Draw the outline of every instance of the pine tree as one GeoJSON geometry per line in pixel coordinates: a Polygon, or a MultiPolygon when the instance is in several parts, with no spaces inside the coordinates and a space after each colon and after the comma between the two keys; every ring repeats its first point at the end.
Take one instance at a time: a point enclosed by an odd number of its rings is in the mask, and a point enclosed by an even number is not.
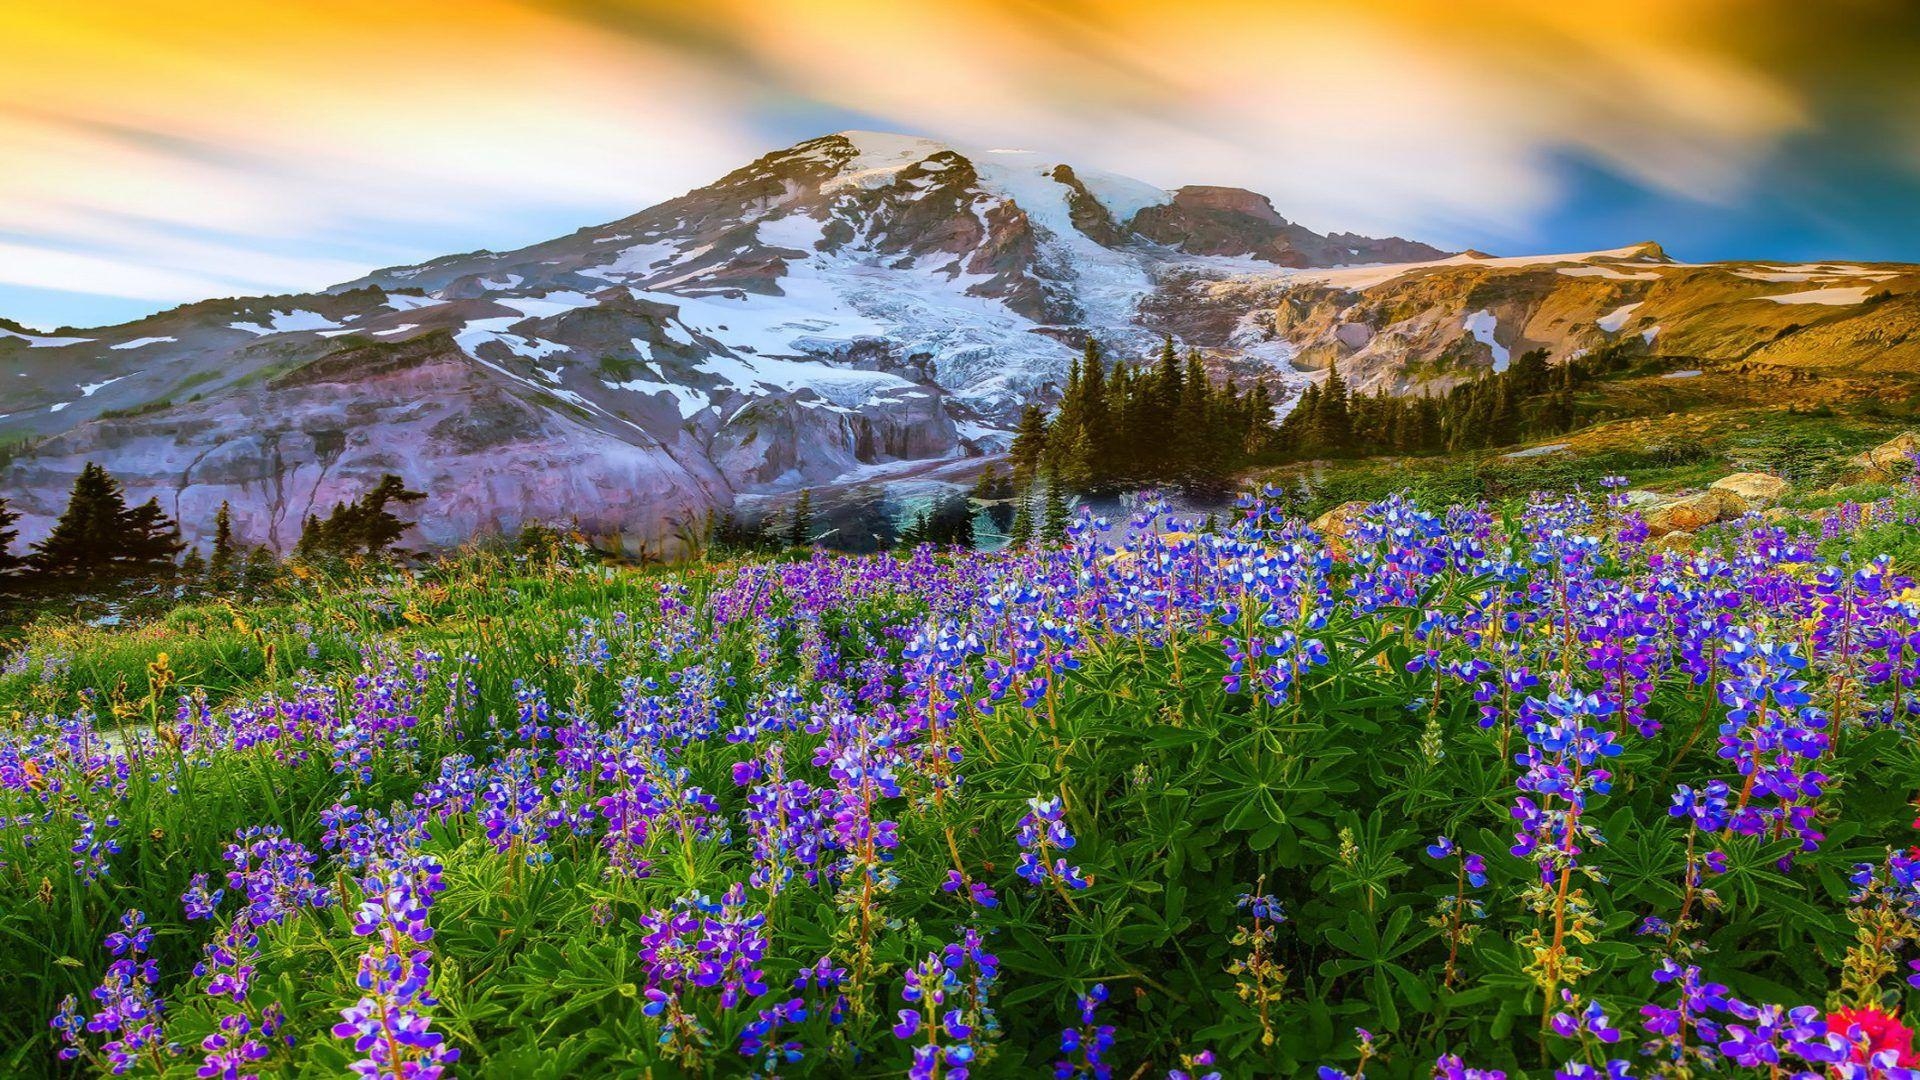
{"type": "Polygon", "coordinates": [[[1163,409],[1169,414],[1177,404],[1182,390],[1182,369],[1176,353],[1172,337],[1169,335],[1164,338],[1157,374],[1159,395],[1163,409]]]}
{"type": "Polygon", "coordinates": [[[1079,422],[1087,437],[1087,463],[1090,484],[1105,486],[1111,479],[1114,466],[1112,451],[1114,427],[1108,404],[1107,380],[1100,349],[1096,340],[1090,335],[1085,344],[1082,366],[1079,422]]]}
{"type": "Polygon", "coordinates": [[[923,508],[911,518],[905,528],[900,531],[897,543],[904,550],[910,550],[928,542],[931,529],[929,512],[923,508]]]}
{"type": "Polygon", "coordinates": [[[1093,489],[1095,479],[1092,441],[1084,427],[1076,426],[1068,430],[1066,440],[1054,440],[1057,450],[1050,476],[1053,481],[1065,484],[1071,490],[1083,492],[1093,489]]]}
{"type": "Polygon", "coordinates": [[[1044,544],[1057,545],[1066,539],[1070,522],[1070,511],[1062,485],[1053,478],[1049,478],[1046,488],[1043,517],[1038,535],[1044,544]]]}
{"type": "MultiPolygon", "coordinates": [[[[298,560],[309,561],[322,553],[322,524],[317,516],[310,513],[303,520],[300,534],[295,543],[292,554],[298,560]]],[[[335,512],[339,512],[340,508],[336,503],[335,512]]]]}
{"type": "Polygon", "coordinates": [[[1223,477],[1219,475],[1224,464],[1219,441],[1220,432],[1212,422],[1211,388],[1198,354],[1196,350],[1188,355],[1181,396],[1174,420],[1174,449],[1177,456],[1169,475],[1190,492],[1210,488],[1223,477]]]}
{"type": "Polygon", "coordinates": [[[1008,530],[1009,545],[1015,547],[1025,547],[1031,543],[1035,534],[1035,525],[1032,507],[1032,491],[1030,487],[1018,495],[1014,516],[1008,530]]]}
{"type": "Polygon", "coordinates": [[[813,518],[811,494],[810,489],[803,489],[795,504],[788,539],[789,546],[796,547],[811,546],[813,539],[813,518]]]}
{"type": "Polygon", "coordinates": [[[308,515],[294,551],[297,557],[308,559],[323,555],[380,555],[387,551],[413,523],[402,521],[388,507],[390,503],[412,504],[426,498],[424,493],[407,489],[401,477],[387,473],[373,489],[351,504],[336,503],[326,520],[308,515]]]}
{"type": "Polygon", "coordinates": [[[1503,379],[1495,386],[1486,432],[1486,446],[1505,446],[1517,441],[1520,424],[1520,415],[1514,393],[1510,390],[1508,381],[1503,379]]]}
{"type": "Polygon", "coordinates": [[[262,545],[255,545],[248,549],[240,566],[239,581],[241,588],[250,593],[257,592],[271,583],[280,576],[280,563],[273,551],[262,545]]]}
{"type": "Polygon", "coordinates": [[[0,499],[0,588],[10,587],[12,581],[26,564],[26,560],[12,551],[18,537],[17,522],[20,515],[4,499],[0,499]]]}
{"type": "Polygon", "coordinates": [[[368,554],[377,555],[387,550],[414,523],[404,522],[386,508],[391,501],[410,505],[426,498],[425,493],[409,490],[398,475],[385,474],[372,492],[362,497],[359,503],[363,518],[359,526],[358,540],[368,554]]]}
{"type": "Polygon", "coordinates": [[[118,560],[124,573],[143,576],[152,575],[171,575],[176,569],[176,560],[185,547],[178,524],[166,515],[155,497],[129,510],[124,517],[123,536],[118,560]]]}
{"type": "Polygon", "coordinates": [[[1313,419],[1313,443],[1317,451],[1330,454],[1340,454],[1352,449],[1352,431],[1347,389],[1335,363],[1330,363],[1327,379],[1321,389],[1313,419]]]}
{"type": "Polygon", "coordinates": [[[996,531],[1005,533],[1011,522],[1014,511],[1010,502],[1004,494],[1005,484],[1004,478],[996,466],[989,465],[979,476],[972,490],[972,498],[978,502],[996,531]]]}
{"type": "Polygon", "coordinates": [[[1045,414],[1037,404],[1028,404],[1023,410],[1011,444],[1009,455],[1013,465],[1016,485],[1031,483],[1047,453],[1048,426],[1045,414]]]}
{"type": "Polygon", "coordinates": [[[970,499],[958,492],[948,492],[936,502],[926,517],[925,541],[939,545],[972,548],[975,543],[974,514],[970,499]]]}
{"type": "Polygon", "coordinates": [[[34,572],[50,579],[85,582],[99,580],[113,574],[128,510],[121,485],[96,464],[87,462],[73,484],[67,508],[46,538],[33,545],[27,562],[34,572]]]}
{"type": "Polygon", "coordinates": [[[1274,406],[1268,387],[1264,380],[1256,383],[1249,396],[1247,424],[1244,437],[1246,450],[1250,455],[1260,455],[1270,447],[1274,438],[1273,418],[1274,406]]]}
{"type": "Polygon", "coordinates": [[[214,534],[211,557],[208,566],[208,578],[215,589],[230,588],[234,582],[237,554],[232,536],[230,504],[223,499],[214,519],[214,534]]]}

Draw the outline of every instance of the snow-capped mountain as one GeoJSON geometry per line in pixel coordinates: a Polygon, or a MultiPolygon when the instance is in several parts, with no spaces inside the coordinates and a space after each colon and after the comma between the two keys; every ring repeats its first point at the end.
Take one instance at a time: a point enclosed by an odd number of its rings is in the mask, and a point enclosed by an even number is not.
{"type": "MultiPolygon", "coordinates": [[[[48,528],[81,464],[99,460],[140,498],[156,493],[193,536],[227,500],[244,539],[287,547],[305,515],[356,496],[389,470],[431,494],[420,514],[424,539],[445,544],[531,520],[571,520],[630,547],[669,548],[678,527],[741,496],[894,477],[999,448],[1022,403],[1050,399],[1089,333],[1122,356],[1147,354],[1166,333],[1218,365],[1286,392],[1336,360],[1362,383],[1410,390],[1469,377],[1534,344],[1565,354],[1614,339],[1662,310],[1662,341],[1684,339],[1691,303],[1736,303],[1791,279],[1826,298],[1850,288],[1907,289],[1906,270],[1685,267],[1652,246],[1520,260],[1449,254],[1408,240],[1317,234],[1282,217],[1263,196],[1235,189],[1190,186],[1172,192],[1021,151],[973,150],[908,136],[845,131],[770,154],[704,187],[621,220],[510,252],[474,252],[376,272],[318,294],[202,301],[120,326],[42,334],[1,320],[0,433],[13,447],[4,485],[31,540],[48,528]]],[[[1731,320],[1765,326],[1806,309],[1777,296],[1731,320]]]]}
{"type": "MultiPolygon", "coordinates": [[[[513,252],[483,252],[376,272],[335,292],[373,285],[388,291],[420,288],[439,298],[540,296],[546,305],[592,306],[610,289],[676,309],[679,323],[747,359],[779,358],[869,367],[935,383],[975,415],[1001,420],[1044,385],[1058,379],[1086,333],[1095,332],[1122,349],[1150,347],[1158,335],[1140,322],[1140,309],[1168,270],[1240,272],[1252,265],[1301,267],[1439,257],[1444,253],[1410,241],[1320,236],[1281,218],[1263,197],[1234,189],[1188,188],[1171,193],[1124,177],[1080,171],[1029,151],[966,151],[925,138],[846,131],[769,155],[705,188],[622,220],[513,252]]],[[[673,379],[684,413],[700,410],[708,389],[821,378],[842,385],[842,376],[767,364],[765,376],[718,366],[713,387],[673,379]]]]}

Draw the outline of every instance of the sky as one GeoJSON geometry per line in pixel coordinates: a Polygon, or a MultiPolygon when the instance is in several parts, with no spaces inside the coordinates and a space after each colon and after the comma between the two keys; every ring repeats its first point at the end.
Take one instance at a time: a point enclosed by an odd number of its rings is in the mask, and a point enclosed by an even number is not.
{"type": "Polygon", "coordinates": [[[225,0],[0,1],[0,315],[36,327],[107,325],[204,297],[309,291],[391,265],[480,248],[507,249],[623,216],[707,182],[767,151],[847,127],[905,132],[979,146],[1024,148],[1158,184],[1235,184],[1268,194],[1282,214],[1321,231],[1348,230],[1506,254],[1600,249],[1655,238],[1680,258],[1920,260],[1920,6],[1906,0],[1074,0],[346,0],[238,3],[225,0]]]}

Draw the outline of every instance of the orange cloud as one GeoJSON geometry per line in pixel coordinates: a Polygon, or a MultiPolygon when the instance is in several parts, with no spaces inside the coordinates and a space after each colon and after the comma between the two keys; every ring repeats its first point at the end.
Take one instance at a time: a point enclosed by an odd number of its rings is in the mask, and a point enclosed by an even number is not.
{"type": "Polygon", "coordinates": [[[535,209],[578,208],[581,223],[629,211],[707,180],[765,149],[765,119],[857,114],[894,128],[985,145],[1018,144],[1165,184],[1231,182],[1269,192],[1283,211],[1319,227],[1516,235],[1556,198],[1555,154],[1574,151],[1651,185],[1710,199],[1732,197],[1781,141],[1818,123],[1805,74],[1780,59],[1818,54],[1820,22],[1784,1],[1614,0],[1605,6],[1514,0],[1198,0],[1185,3],[1010,0],[524,0],[246,3],[162,1],[0,8],[9,62],[0,68],[0,234],[253,289],[264,278],[309,287],[344,261],[428,256],[422,225],[495,244],[535,238],[515,229],[535,209]],[[184,229],[202,233],[200,248],[170,256],[167,241],[184,229]],[[328,253],[303,270],[292,248],[300,243],[328,253]]]}

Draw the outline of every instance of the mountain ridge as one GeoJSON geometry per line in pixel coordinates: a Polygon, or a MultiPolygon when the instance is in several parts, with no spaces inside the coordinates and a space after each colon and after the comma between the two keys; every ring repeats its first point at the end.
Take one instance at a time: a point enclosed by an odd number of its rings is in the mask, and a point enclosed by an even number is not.
{"type": "Polygon", "coordinates": [[[394,470],[428,493],[422,538],[439,545],[533,521],[578,516],[589,531],[659,552],[706,510],[799,487],[845,485],[995,451],[1025,402],[1052,400],[1088,334],[1123,357],[1144,355],[1168,334],[1240,379],[1266,381],[1281,400],[1336,362],[1357,386],[1424,393],[1499,367],[1524,348],[1545,347],[1557,359],[1641,337],[1649,350],[1677,340],[1713,360],[1771,351],[1775,359],[1817,366],[1781,342],[1813,334],[1841,359],[1874,347],[1904,360],[1915,269],[1897,264],[1684,264],[1651,243],[1571,255],[1505,257],[1303,229],[1255,192],[1201,185],[1168,190],[1024,151],[970,150],[913,136],[844,131],[771,152],[709,184],[623,218],[509,251],[475,251],[377,270],[317,293],[205,300],[120,325],[43,335],[0,323],[0,370],[12,361],[17,378],[0,380],[0,437],[15,446],[5,474],[29,541],[46,530],[82,462],[99,459],[137,494],[158,493],[193,536],[226,500],[243,539],[284,547],[306,508],[323,510],[394,470]]]}

